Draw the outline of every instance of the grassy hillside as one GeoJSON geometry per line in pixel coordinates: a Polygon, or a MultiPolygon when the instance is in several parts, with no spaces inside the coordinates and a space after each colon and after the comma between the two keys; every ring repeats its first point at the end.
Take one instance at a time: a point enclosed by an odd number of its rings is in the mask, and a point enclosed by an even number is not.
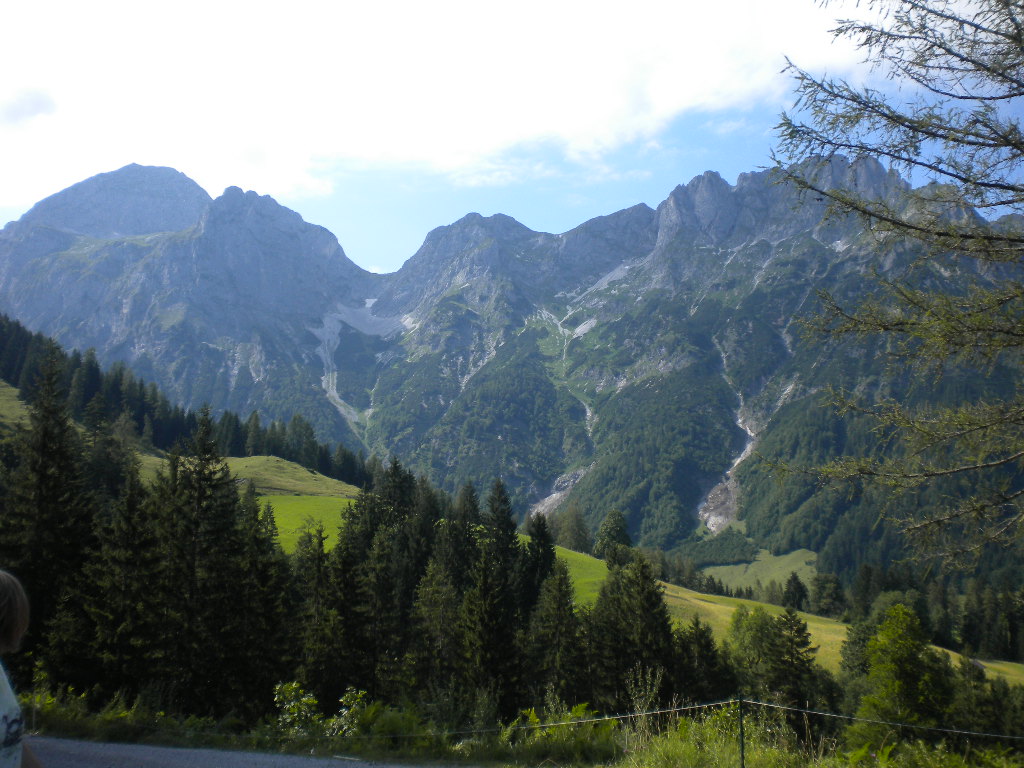
{"type": "MultiPolygon", "coordinates": [[[[665,600],[674,619],[687,622],[694,614],[710,625],[719,639],[724,636],[734,611],[742,604],[752,609],[759,606],[772,614],[782,613],[784,609],[778,606],[747,600],[703,594],[672,585],[666,585],[665,600]]],[[[832,672],[838,671],[840,658],[839,650],[846,637],[847,625],[835,620],[801,612],[800,617],[807,623],[813,645],[818,646],[817,661],[832,672]]]]}
{"type": "Polygon", "coordinates": [[[592,605],[596,599],[601,585],[607,576],[608,570],[604,561],[593,557],[560,547],[556,547],[557,556],[567,563],[578,601],[585,605],[592,605]]]}
{"type": "MultiPolygon", "coordinates": [[[[675,621],[687,622],[695,615],[711,626],[719,642],[724,637],[733,614],[741,604],[752,609],[759,606],[772,614],[782,613],[784,609],[779,606],[741,599],[704,594],[665,583],[665,598],[670,614],[675,621]]],[[[848,625],[836,620],[801,612],[801,617],[806,621],[813,645],[818,647],[817,660],[825,668],[835,673],[839,669],[840,649],[846,638],[848,625]]],[[[604,562],[590,556],[558,548],[558,554],[568,565],[579,602],[585,605],[593,605],[608,569],[604,562]]],[[[982,662],[988,674],[1002,676],[1011,684],[1024,685],[1024,664],[1000,661],[982,662]]],[[[783,580],[793,570],[801,571],[794,566],[797,562],[788,556],[771,558],[776,571],[767,578],[779,580],[778,574],[784,572],[783,580]]],[[[806,560],[807,550],[802,554],[790,553],[806,560]]],[[[959,656],[954,653],[952,657],[955,664],[959,656]]],[[[761,573],[773,573],[768,569],[761,573]]],[[[744,566],[729,566],[736,569],[744,566]]]]}
{"type": "MultiPolygon", "coordinates": [[[[232,457],[227,459],[228,466],[236,479],[253,481],[260,496],[272,495],[279,496],[289,495],[346,498],[355,498],[359,491],[352,485],[327,477],[289,461],[273,456],[255,456],[242,458],[232,457]]],[[[158,470],[164,466],[164,458],[156,455],[141,455],[140,459],[142,464],[142,476],[144,481],[152,481],[158,470]]]]}
{"type": "MultiPolygon", "coordinates": [[[[761,606],[775,615],[783,611],[782,607],[747,600],[703,594],[665,583],[665,599],[673,619],[680,622],[686,622],[696,615],[709,624],[719,639],[724,636],[732,616],[737,607],[742,604],[750,607],[761,606]]],[[[604,562],[590,556],[558,548],[558,555],[568,563],[578,600],[583,604],[592,604],[596,599],[600,586],[607,574],[607,567],[604,562]]],[[[807,614],[800,614],[808,624],[813,643],[819,647],[818,658],[825,668],[837,671],[839,662],[839,649],[846,636],[846,625],[834,620],[807,614]]]]}
{"type": "Polygon", "coordinates": [[[6,427],[28,418],[29,414],[29,410],[25,407],[25,403],[17,398],[17,390],[5,381],[0,381],[0,427],[6,427]]]}
{"type": "MultiPolygon", "coordinates": [[[[336,535],[341,515],[358,493],[358,489],[351,485],[322,475],[292,462],[274,456],[232,457],[226,460],[233,475],[240,480],[253,482],[260,497],[273,505],[281,543],[286,552],[293,551],[300,532],[308,520],[323,523],[327,539],[326,545],[330,548],[336,535]]],[[[164,463],[164,458],[152,455],[141,456],[143,480],[151,481],[164,463]]]]}
{"type": "Polygon", "coordinates": [[[239,478],[252,481],[256,487],[257,492],[262,495],[331,496],[345,498],[355,498],[359,491],[355,486],[330,478],[296,464],[274,456],[255,456],[242,458],[231,458],[227,460],[232,473],[239,478]]]}
{"type": "Polygon", "coordinates": [[[18,397],[19,390],[0,380],[0,435],[12,429],[14,425],[27,419],[27,409],[25,405],[18,397]]]}
{"type": "Polygon", "coordinates": [[[801,549],[779,556],[772,555],[768,550],[761,549],[753,563],[709,567],[702,569],[706,573],[713,576],[732,588],[754,587],[757,582],[766,585],[773,580],[783,586],[792,572],[796,572],[803,582],[809,586],[816,571],[815,566],[818,554],[810,550],[801,549]]]}
{"type": "Polygon", "coordinates": [[[310,521],[323,523],[326,536],[325,546],[329,549],[333,546],[342,515],[352,503],[352,499],[333,496],[312,496],[278,495],[262,495],[261,500],[271,503],[273,507],[281,544],[286,552],[292,552],[304,527],[310,521]]]}

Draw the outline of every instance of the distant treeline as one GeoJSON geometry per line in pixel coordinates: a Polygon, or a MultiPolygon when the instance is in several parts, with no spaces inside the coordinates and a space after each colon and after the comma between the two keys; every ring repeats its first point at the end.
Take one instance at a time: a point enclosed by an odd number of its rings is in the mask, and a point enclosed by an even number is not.
{"type": "MultiPolygon", "coordinates": [[[[661,550],[642,549],[635,553],[645,558],[658,579],[699,592],[754,600],[856,623],[866,621],[880,605],[903,604],[911,607],[921,622],[921,629],[932,644],[973,657],[1024,662],[1024,587],[1004,574],[996,584],[985,574],[966,579],[963,575],[912,566],[908,561],[889,566],[862,564],[848,589],[837,575],[818,571],[807,584],[794,572],[782,583],[775,580],[735,588],[700,570],[702,558],[715,562],[752,561],[755,554],[748,539],[732,528],[715,537],[706,550],[697,545],[680,547],[668,553],[661,550]]],[[[628,561],[631,544],[624,518],[616,509],[609,512],[592,542],[577,505],[571,505],[551,520],[556,543],[568,548],[600,557],[612,563],[628,561]]]]}
{"type": "MultiPolygon", "coordinates": [[[[61,370],[61,385],[71,417],[90,428],[104,422],[133,430],[145,446],[167,451],[184,445],[196,431],[197,413],[171,403],[154,384],[139,379],[121,362],[102,370],[93,351],[65,353],[51,338],[29,331],[17,321],[0,314],[0,379],[19,389],[24,400],[31,403],[35,396],[42,367],[50,357],[56,356],[61,370]]],[[[214,423],[214,438],[221,454],[227,456],[271,455],[295,462],[333,478],[361,487],[370,480],[364,457],[339,444],[334,448],[317,442],[312,426],[301,415],[295,414],[287,424],[275,420],[264,427],[256,411],[243,423],[237,414],[226,411],[214,423]]]]}

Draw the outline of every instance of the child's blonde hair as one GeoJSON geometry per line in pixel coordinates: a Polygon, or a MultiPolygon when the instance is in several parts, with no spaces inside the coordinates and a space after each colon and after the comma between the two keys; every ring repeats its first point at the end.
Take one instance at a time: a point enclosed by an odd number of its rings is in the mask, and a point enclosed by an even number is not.
{"type": "Polygon", "coordinates": [[[5,570],[0,570],[0,653],[9,653],[17,650],[29,624],[29,602],[23,587],[17,577],[5,570]]]}

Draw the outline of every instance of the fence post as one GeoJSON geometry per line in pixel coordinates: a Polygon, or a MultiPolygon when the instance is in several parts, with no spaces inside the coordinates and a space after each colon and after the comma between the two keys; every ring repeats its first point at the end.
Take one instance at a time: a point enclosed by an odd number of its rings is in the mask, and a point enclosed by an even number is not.
{"type": "Polygon", "coordinates": [[[739,731],[740,753],[740,768],[745,768],[745,748],[744,729],[743,710],[744,700],[741,698],[738,705],[739,719],[739,731]]]}

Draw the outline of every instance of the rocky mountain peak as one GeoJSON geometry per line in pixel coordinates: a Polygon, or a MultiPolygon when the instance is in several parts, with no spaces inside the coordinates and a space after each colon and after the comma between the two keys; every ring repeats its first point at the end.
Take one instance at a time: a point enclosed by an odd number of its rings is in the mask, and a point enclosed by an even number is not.
{"type": "Polygon", "coordinates": [[[22,217],[16,226],[23,228],[47,227],[82,235],[105,239],[188,229],[197,223],[212,199],[200,186],[183,174],[171,168],[131,164],[118,170],[93,176],[39,202],[22,217]]]}
{"type": "Polygon", "coordinates": [[[261,195],[254,191],[244,191],[236,186],[230,186],[217,198],[210,205],[209,215],[240,218],[249,217],[261,217],[277,219],[281,222],[288,222],[294,224],[299,224],[303,222],[301,216],[296,212],[279,204],[274,198],[268,195],[261,195]]]}
{"type": "Polygon", "coordinates": [[[668,197],[658,208],[658,245],[662,246],[683,234],[696,242],[716,242],[730,235],[736,219],[738,208],[733,189],[718,173],[709,171],[691,180],[688,184],[677,186],[668,197]]]}

